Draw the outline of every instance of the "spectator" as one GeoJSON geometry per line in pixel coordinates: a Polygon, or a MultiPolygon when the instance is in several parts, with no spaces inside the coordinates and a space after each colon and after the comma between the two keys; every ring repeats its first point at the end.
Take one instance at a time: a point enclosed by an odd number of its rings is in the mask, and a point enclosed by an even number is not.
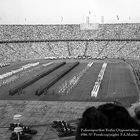
{"type": "Polygon", "coordinates": [[[88,31],[80,30],[79,25],[22,25],[0,25],[0,42],[7,41],[35,41],[31,43],[27,42],[28,43],[0,43],[0,58],[1,62],[21,61],[29,59],[34,59],[53,58],[51,57],[58,58],[67,58],[71,57],[76,58],[79,56],[84,57],[88,56],[92,58],[129,58],[140,59],[140,51],[139,47],[140,45],[140,41],[117,41],[117,39],[139,39],[140,35],[140,28],[139,24],[102,24],[104,25],[99,25],[99,29],[95,31],[88,31]],[[83,39],[81,40],[88,39],[116,39],[116,41],[99,41],[87,42],[83,41],[83,42],[78,41],[78,42],[74,41],[70,42],[41,42],[47,40],[67,40],[68,40],[83,39]],[[39,40],[40,42],[35,42],[39,40]]]}
{"type": "MultiPolygon", "coordinates": [[[[77,130],[76,140],[88,140],[93,139],[93,136],[94,136],[92,132],[87,130],[103,129],[107,127],[108,127],[108,119],[104,114],[99,111],[94,107],[91,107],[87,109],[83,114],[82,118],[78,127],[77,130]],[[88,131],[83,131],[86,130],[88,131]],[[91,135],[92,135],[92,136],[88,136],[91,135]]],[[[101,138],[100,136],[99,138],[101,138]]]]}
{"type": "Polygon", "coordinates": [[[125,137],[130,137],[134,139],[139,140],[140,138],[140,125],[136,122],[134,118],[132,118],[127,110],[123,106],[115,104],[109,103],[101,105],[96,109],[95,107],[91,107],[86,110],[83,114],[82,118],[78,126],[77,131],[76,140],[84,140],[99,139],[103,139],[108,138],[107,135],[110,135],[110,138],[113,138],[114,135],[116,135],[117,139],[121,139],[125,137]],[[101,134],[100,131],[98,131],[96,132],[95,130],[104,130],[101,134]],[[106,131],[108,130],[113,130],[111,131],[106,131]],[[85,131],[85,130],[89,130],[89,131],[85,131]],[[94,130],[95,131],[90,131],[92,130],[94,130]],[[122,131],[123,129],[123,133],[122,131]]]}
{"type": "Polygon", "coordinates": [[[133,110],[135,111],[135,115],[138,122],[140,122],[140,106],[138,106],[133,110]]]}
{"type": "Polygon", "coordinates": [[[130,115],[126,108],[125,108],[122,106],[116,104],[108,103],[103,105],[102,105],[98,107],[98,110],[102,112],[102,113],[108,117],[109,121],[109,126],[112,128],[130,128],[130,129],[138,126],[136,122],[130,115]]]}

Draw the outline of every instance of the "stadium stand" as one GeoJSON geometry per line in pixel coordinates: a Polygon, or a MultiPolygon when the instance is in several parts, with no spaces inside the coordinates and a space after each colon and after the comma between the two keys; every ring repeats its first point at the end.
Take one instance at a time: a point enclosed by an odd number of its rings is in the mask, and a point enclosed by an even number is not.
{"type": "Polygon", "coordinates": [[[70,57],[77,58],[78,56],[83,57],[91,56],[89,57],[94,58],[130,58],[137,59],[140,57],[140,53],[139,47],[140,43],[139,39],[140,35],[140,24],[130,24],[124,23],[126,24],[100,24],[99,29],[95,31],[89,30],[90,31],[80,30],[80,25],[35,25],[37,26],[31,25],[0,25],[0,56],[1,62],[7,62],[20,61],[32,59],[53,58],[72,58],[70,57]],[[75,41],[78,40],[80,41],[75,41]],[[91,40],[93,41],[88,41],[91,40]]]}
{"type": "MultiPolygon", "coordinates": [[[[124,23],[126,24],[100,24],[98,30],[94,31],[90,30],[91,31],[80,30],[80,25],[0,25],[0,60],[1,64],[0,67],[6,66],[10,64],[10,62],[39,59],[57,59],[62,58],[60,59],[71,58],[91,58],[95,59],[112,58],[116,58],[127,59],[127,62],[132,66],[135,77],[139,88],[140,88],[140,63],[138,60],[140,57],[140,24],[130,24],[124,23]]],[[[84,112],[83,117],[81,123],[86,118],[95,120],[96,124],[95,128],[108,126],[110,122],[107,115],[100,111],[102,107],[100,107],[97,109],[93,107],[92,110],[96,118],[90,118],[86,113],[93,114],[90,112],[84,112]],[[99,119],[103,119],[105,121],[100,121],[99,119]],[[98,124],[99,121],[101,124],[98,124]]],[[[59,75],[55,77],[46,84],[36,91],[36,95],[41,95],[48,88],[66,73],[74,66],[79,65],[76,63],[71,67],[65,70],[59,75]]],[[[10,90],[8,94],[13,95],[25,87],[31,84],[48,73],[48,71],[41,74],[28,81],[26,81],[20,85],[10,90]]],[[[63,127],[69,135],[73,134],[70,127],[68,132],[65,122],[54,122],[55,123],[59,123],[62,128],[62,123],[66,126],[63,127]]],[[[138,121],[139,119],[139,112],[140,114],[139,108],[134,109],[138,121]]],[[[116,121],[112,120],[111,125],[116,126],[116,122],[114,125],[112,122],[116,121]]],[[[132,120],[128,114],[128,120],[132,120]]],[[[60,136],[64,136],[65,134],[60,133],[60,136]]],[[[78,137],[77,140],[82,139],[78,137]]],[[[114,108],[119,106],[113,106],[114,108]]],[[[119,118],[115,118],[116,120],[119,118]]],[[[52,69],[49,70],[52,71],[52,69]]],[[[86,120],[85,123],[86,126],[86,120]]],[[[15,133],[12,134],[15,135],[15,133]]]]}

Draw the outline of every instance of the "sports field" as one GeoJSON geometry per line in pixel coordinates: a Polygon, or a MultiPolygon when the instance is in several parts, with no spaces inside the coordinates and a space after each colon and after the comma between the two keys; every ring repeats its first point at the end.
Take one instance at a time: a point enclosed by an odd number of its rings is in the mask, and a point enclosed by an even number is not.
{"type": "MultiPolygon", "coordinates": [[[[139,98],[139,93],[131,67],[126,63],[122,61],[116,61],[112,62],[108,61],[105,62],[101,61],[91,61],[93,60],[85,61],[79,61],[79,64],[72,69],[63,76],[59,78],[50,86],[42,92],[40,96],[36,96],[36,92],[47,85],[55,79],[78,60],[72,61],[65,61],[65,64],[57,68],[48,74],[39,78],[34,82],[31,83],[17,92],[13,96],[9,95],[9,91],[29,81],[38,75],[49,70],[63,62],[61,61],[50,61],[40,60],[38,65],[25,69],[2,79],[1,78],[0,97],[1,100],[27,100],[50,101],[112,101],[114,100],[122,102],[120,103],[130,104],[136,102],[139,98]],[[102,76],[102,78],[100,81],[100,72],[104,63],[107,65],[102,76]],[[92,90],[96,90],[96,96],[92,96],[92,90]],[[95,89],[96,84],[99,90],[95,89]]],[[[29,62],[24,62],[24,64],[20,63],[16,65],[12,65],[0,69],[1,76],[4,72],[6,73],[20,68],[25,65],[29,64],[29,62]]]]}
{"type": "Polygon", "coordinates": [[[58,119],[62,119],[67,121],[75,119],[81,117],[82,112],[89,106],[97,106],[105,102],[109,102],[116,101],[127,107],[139,100],[139,90],[137,86],[136,82],[131,66],[123,61],[119,60],[108,60],[102,61],[96,60],[37,60],[25,62],[15,63],[0,69],[0,80],[1,84],[0,91],[0,115],[1,113],[0,122],[0,138],[4,140],[8,140],[11,134],[11,133],[8,129],[9,124],[13,121],[13,115],[18,114],[22,114],[23,116],[22,123],[29,125],[35,125],[34,128],[38,130],[38,134],[32,138],[35,140],[43,140],[47,138],[49,140],[55,139],[59,139],[55,132],[52,129],[49,124],[54,120],[58,119]],[[29,83],[27,87],[21,88],[13,95],[9,95],[10,91],[20,86],[25,84],[29,83]],[[36,78],[36,81],[30,83],[31,80],[39,76],[44,72],[47,74],[41,78],[36,78]],[[49,73],[46,73],[63,62],[67,62],[49,73]],[[10,76],[4,77],[3,74],[13,71],[10,76]],[[35,94],[41,91],[45,86],[45,90],[39,96],[35,94]],[[67,70],[73,66],[75,62],[79,62],[77,65],[68,71],[67,70]],[[25,67],[31,63],[35,66],[25,67]],[[65,75],[62,74],[67,71],[65,75]]]}

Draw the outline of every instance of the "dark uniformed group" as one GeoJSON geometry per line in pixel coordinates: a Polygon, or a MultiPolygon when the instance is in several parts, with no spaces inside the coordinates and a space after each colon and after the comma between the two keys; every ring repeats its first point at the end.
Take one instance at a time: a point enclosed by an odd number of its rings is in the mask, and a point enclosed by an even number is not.
{"type": "Polygon", "coordinates": [[[76,131],[74,131],[75,128],[63,120],[58,120],[60,121],[53,121],[52,127],[56,129],[57,131],[57,135],[60,137],[73,136],[74,136],[76,131]]]}

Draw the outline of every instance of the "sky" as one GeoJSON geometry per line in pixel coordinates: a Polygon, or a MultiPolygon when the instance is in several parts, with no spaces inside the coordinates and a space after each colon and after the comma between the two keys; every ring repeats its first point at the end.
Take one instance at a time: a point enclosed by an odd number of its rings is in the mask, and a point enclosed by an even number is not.
{"type": "Polygon", "coordinates": [[[0,0],[0,24],[79,24],[85,22],[86,22],[86,17],[89,16],[90,18],[90,22],[93,23],[97,22],[98,23],[118,23],[127,22],[131,23],[139,22],[140,24],[140,0],[0,0]]]}

